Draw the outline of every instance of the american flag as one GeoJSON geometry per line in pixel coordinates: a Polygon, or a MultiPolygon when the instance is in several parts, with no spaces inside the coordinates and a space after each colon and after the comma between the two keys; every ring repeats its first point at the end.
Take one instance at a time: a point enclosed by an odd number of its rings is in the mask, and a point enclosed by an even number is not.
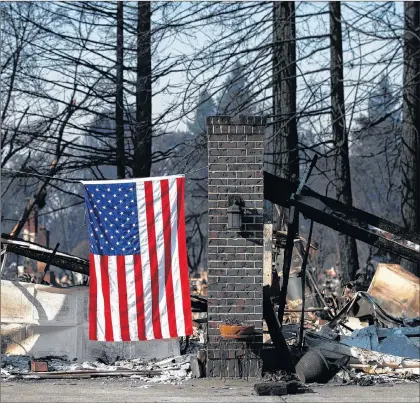
{"type": "Polygon", "coordinates": [[[125,180],[84,182],[90,246],[89,339],[97,341],[131,341],[169,338],[192,335],[192,320],[187,259],[184,208],[184,176],[170,176],[168,177],[125,180]]]}

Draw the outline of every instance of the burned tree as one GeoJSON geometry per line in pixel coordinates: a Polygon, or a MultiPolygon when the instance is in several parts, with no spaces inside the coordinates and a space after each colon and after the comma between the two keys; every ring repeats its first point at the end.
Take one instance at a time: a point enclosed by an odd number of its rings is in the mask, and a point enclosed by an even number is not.
{"type": "MultiPolygon", "coordinates": [[[[290,180],[298,180],[299,176],[299,164],[298,141],[296,113],[296,64],[295,19],[295,6],[294,2],[273,2],[273,84],[274,154],[275,172],[278,176],[290,180]]],[[[285,222],[285,210],[283,209],[282,213],[283,217],[279,217],[280,222],[285,222]]],[[[296,230],[298,230],[298,223],[296,223],[296,230]]]]}
{"type": "Polygon", "coordinates": [[[116,75],[116,136],[117,156],[116,154],[117,176],[122,179],[125,177],[124,144],[124,109],[123,105],[124,93],[123,87],[124,53],[124,33],[123,10],[123,1],[117,1],[117,40],[116,75]]]}
{"type": "MultiPolygon", "coordinates": [[[[403,188],[402,215],[404,224],[407,229],[416,232],[420,232],[420,4],[417,2],[404,2],[405,25],[404,42],[404,79],[403,102],[403,115],[402,156],[401,161],[403,188]]],[[[419,263],[406,261],[402,264],[414,274],[419,275],[420,271],[419,263]]]]}
{"type": "Polygon", "coordinates": [[[152,95],[151,84],[152,80],[151,59],[151,6],[150,2],[144,1],[139,1],[137,7],[138,7],[137,36],[137,72],[136,95],[136,120],[134,150],[133,173],[133,177],[146,177],[150,176],[152,158],[152,95]]]}
{"type": "MultiPolygon", "coordinates": [[[[350,207],[352,206],[352,196],[350,172],[348,144],[348,133],[346,127],[345,114],[343,72],[343,56],[342,43],[341,20],[341,7],[340,2],[330,2],[331,57],[331,113],[333,137],[335,152],[335,178],[336,196],[337,200],[350,207]]],[[[340,265],[342,280],[345,284],[354,278],[358,269],[358,259],[357,248],[355,239],[339,232],[338,238],[340,265]]]]}

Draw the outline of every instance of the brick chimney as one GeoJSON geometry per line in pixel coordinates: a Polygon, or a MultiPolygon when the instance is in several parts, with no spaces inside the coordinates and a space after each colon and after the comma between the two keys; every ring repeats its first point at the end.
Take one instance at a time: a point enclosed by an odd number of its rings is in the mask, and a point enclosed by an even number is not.
{"type": "MultiPolygon", "coordinates": [[[[49,247],[49,236],[50,234],[49,230],[47,230],[45,226],[39,226],[37,235],[37,239],[36,242],[43,246],[49,247]]],[[[42,273],[45,269],[46,265],[46,263],[41,262],[37,261],[37,271],[42,273]]]]}
{"type": "Polygon", "coordinates": [[[227,352],[228,360],[221,360],[219,344],[220,337],[218,327],[226,319],[233,318],[255,326],[255,331],[261,334],[255,340],[252,350],[257,353],[252,358],[250,367],[251,371],[250,376],[259,376],[261,372],[261,361],[258,357],[258,349],[262,348],[262,332],[263,328],[262,307],[263,277],[263,226],[264,222],[263,211],[264,203],[263,180],[263,157],[264,151],[263,140],[266,121],[262,116],[240,116],[238,120],[225,116],[207,117],[208,145],[208,187],[209,209],[208,213],[209,225],[208,270],[208,356],[207,376],[219,376],[222,362],[225,366],[224,374],[230,377],[237,377],[241,372],[240,367],[244,365],[239,357],[243,356],[244,343],[239,342],[230,344],[227,352]],[[239,197],[242,203],[242,230],[228,230],[228,208],[233,196],[239,197]]]}
{"type": "Polygon", "coordinates": [[[38,222],[38,213],[36,209],[37,208],[35,208],[28,219],[25,223],[23,229],[23,239],[30,242],[36,242],[37,238],[38,222]]]}
{"type": "Polygon", "coordinates": [[[47,230],[45,226],[39,226],[38,231],[37,243],[44,246],[49,247],[49,238],[50,234],[49,230],[47,230]]]}

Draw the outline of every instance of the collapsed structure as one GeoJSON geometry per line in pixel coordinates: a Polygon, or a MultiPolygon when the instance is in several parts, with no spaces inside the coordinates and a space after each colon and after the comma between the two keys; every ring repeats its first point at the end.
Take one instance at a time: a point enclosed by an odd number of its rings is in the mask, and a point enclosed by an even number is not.
{"type": "MultiPolygon", "coordinates": [[[[264,370],[282,369],[297,373],[304,382],[327,380],[343,366],[370,371],[372,362],[380,369],[389,368],[418,372],[420,357],[413,357],[411,344],[415,345],[419,324],[414,319],[420,316],[418,302],[419,292],[418,277],[407,275],[401,267],[380,267],[370,289],[359,292],[357,288],[350,291],[347,305],[340,311],[326,300],[311,272],[306,269],[311,242],[296,238],[295,217],[301,212],[313,222],[317,222],[409,260],[420,261],[420,236],[385,220],[316,193],[305,185],[316,162],[316,158],[300,183],[292,183],[263,171],[265,119],[261,116],[241,117],[237,120],[227,116],[208,117],[209,197],[208,299],[192,295],[192,310],[207,311],[207,355],[199,359],[207,365],[199,372],[208,376],[261,376],[264,370]],[[264,213],[267,201],[283,207],[294,207],[287,233],[276,232],[264,213]],[[390,283],[395,284],[395,277],[405,284],[399,292],[410,290],[410,300],[399,306],[397,297],[393,303],[389,303],[390,293],[384,293],[390,283]],[[405,342],[405,356],[391,353],[396,338],[405,342]],[[311,315],[317,319],[317,332],[307,332],[305,327],[311,315]],[[284,321],[285,314],[293,314],[298,318],[292,331],[284,321]],[[238,333],[220,334],[223,323],[227,328],[236,329],[238,333]],[[289,346],[288,331],[294,333],[295,346],[289,346]],[[307,371],[316,361],[319,365],[316,374],[307,371]],[[292,264],[297,253],[298,264],[292,264]],[[394,280],[387,280],[392,274],[394,280]]],[[[53,265],[87,275],[89,271],[88,261],[2,234],[2,245],[9,251],[53,265]]]]}

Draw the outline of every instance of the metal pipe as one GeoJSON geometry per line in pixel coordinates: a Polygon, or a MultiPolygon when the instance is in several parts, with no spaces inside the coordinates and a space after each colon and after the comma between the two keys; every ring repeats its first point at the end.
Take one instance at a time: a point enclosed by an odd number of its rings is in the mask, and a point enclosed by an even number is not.
{"type": "MultiPolygon", "coordinates": [[[[320,291],[316,282],[311,272],[309,271],[307,272],[308,276],[308,277],[318,296],[321,302],[324,306],[328,306],[328,305],[322,295],[321,291],[320,291]]],[[[331,318],[335,317],[331,314],[331,310],[329,308],[327,312],[328,312],[331,318]]]]}
{"type": "Polygon", "coordinates": [[[301,309],[285,309],[285,313],[302,312],[313,312],[328,311],[329,309],[329,307],[325,307],[323,308],[319,307],[317,308],[308,308],[303,310],[301,309]]]}
{"type": "MultiPolygon", "coordinates": [[[[285,250],[284,255],[283,274],[282,285],[280,293],[280,299],[278,317],[281,326],[282,325],[286,302],[287,291],[291,265],[295,235],[298,235],[299,229],[298,221],[299,217],[299,208],[291,206],[290,210],[292,219],[289,218],[285,250]]],[[[300,182],[297,191],[291,195],[290,200],[293,202],[295,195],[300,195],[304,186],[309,178],[312,171],[317,161],[317,155],[315,155],[305,173],[302,180],[300,182]]]]}

